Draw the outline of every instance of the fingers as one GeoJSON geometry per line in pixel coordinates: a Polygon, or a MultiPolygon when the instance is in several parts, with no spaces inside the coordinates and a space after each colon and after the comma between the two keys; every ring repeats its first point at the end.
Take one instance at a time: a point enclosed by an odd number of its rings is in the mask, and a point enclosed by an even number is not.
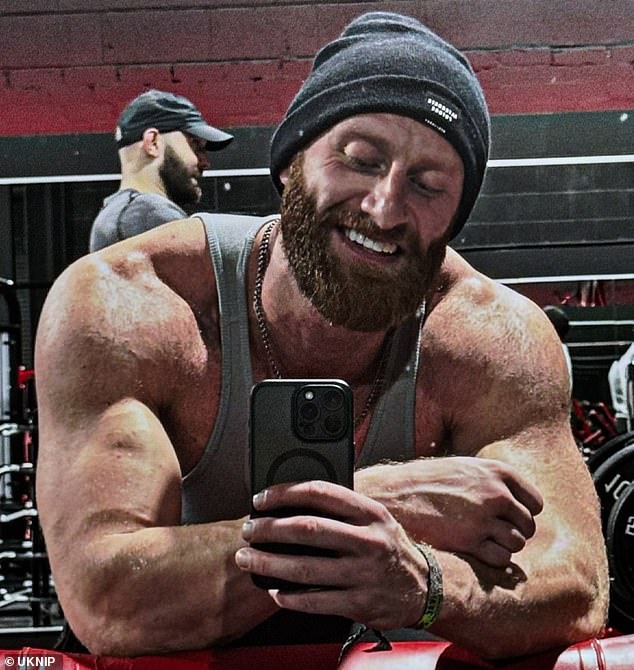
{"type": "Polygon", "coordinates": [[[265,576],[303,584],[329,587],[350,584],[356,573],[343,569],[343,557],[358,559],[361,546],[366,557],[375,550],[380,551],[385,538],[383,533],[378,533],[378,539],[368,532],[368,526],[383,526],[387,533],[398,525],[379,503],[334,484],[314,482],[275,485],[254,498],[254,506],[262,516],[252,517],[243,524],[242,537],[251,546],[238,550],[235,561],[241,569],[265,576]],[[304,513],[287,516],[265,516],[280,508],[304,509],[304,513]],[[293,554],[273,553],[269,545],[294,545],[293,554]],[[328,559],[305,555],[324,551],[331,555],[328,559]],[[324,516],[329,513],[341,517],[346,516],[345,521],[324,516]]]}
{"type": "Polygon", "coordinates": [[[536,529],[535,516],[541,513],[544,503],[542,494],[534,485],[526,480],[512,467],[502,462],[497,462],[496,467],[500,470],[501,480],[510,495],[506,494],[506,504],[497,512],[498,519],[507,522],[516,527],[520,534],[526,539],[530,539],[535,533],[536,529]]]}
{"type": "Polygon", "coordinates": [[[532,484],[519,475],[513,470],[509,470],[509,474],[503,480],[516,500],[521,504],[534,516],[539,514],[543,509],[544,502],[543,497],[539,490],[532,484]]]}
{"type": "MultiPolygon", "coordinates": [[[[361,538],[350,538],[351,527],[366,528],[377,522],[386,529],[393,519],[383,504],[338,485],[321,481],[311,481],[298,483],[274,485],[254,497],[254,507],[265,516],[254,520],[244,537],[250,543],[282,543],[299,544],[333,550],[341,555],[353,556],[357,545],[363,544],[361,538]],[[285,520],[267,517],[266,513],[281,507],[306,508],[305,516],[296,516],[285,520]],[[310,516],[313,509],[316,516],[310,516]],[[333,516],[336,520],[324,518],[333,516]]],[[[514,468],[501,461],[469,458],[469,465],[477,464],[482,473],[476,470],[483,493],[479,500],[466,489],[465,496],[471,495],[472,514],[467,514],[462,524],[463,543],[445,546],[440,541],[437,546],[450,550],[464,552],[493,567],[503,568],[508,566],[514,554],[522,550],[536,531],[535,515],[540,513],[543,507],[543,499],[539,491],[520,476],[514,468]]],[[[464,481],[459,485],[465,490],[464,481]]],[[[422,539],[426,539],[425,534],[421,532],[422,539]]]]}
{"type": "Polygon", "coordinates": [[[361,540],[354,535],[358,527],[328,518],[302,515],[284,518],[270,517],[263,517],[248,520],[243,526],[242,533],[243,539],[250,544],[274,543],[283,544],[294,544],[325,549],[339,553],[355,553],[356,542],[361,540]]]}
{"type": "Polygon", "coordinates": [[[515,499],[510,499],[504,509],[500,511],[498,516],[490,521],[484,529],[484,537],[470,553],[476,558],[493,567],[502,568],[508,566],[512,559],[512,555],[525,548],[527,541],[536,533],[536,524],[532,513],[515,499]]]}
{"type": "Polygon", "coordinates": [[[342,588],[350,583],[350,575],[343,562],[331,557],[326,558],[317,556],[297,555],[289,555],[258,550],[253,547],[245,547],[238,550],[235,555],[235,562],[241,570],[275,579],[279,579],[304,585],[308,588],[322,587],[326,589],[338,587],[342,588]]]}
{"type": "Polygon", "coordinates": [[[492,531],[488,539],[494,542],[507,551],[511,553],[515,553],[523,549],[526,544],[527,538],[515,527],[511,524],[504,521],[499,521],[492,529],[492,531]]]}
{"type": "MultiPolygon", "coordinates": [[[[403,531],[395,538],[391,533],[349,526],[348,546],[361,548],[336,556],[316,556],[304,554],[285,554],[262,550],[253,545],[240,548],[235,555],[235,562],[241,570],[276,580],[290,582],[295,586],[288,590],[271,589],[267,592],[280,607],[318,614],[338,614],[375,627],[401,628],[417,618],[425,596],[427,580],[425,562],[403,531]],[[297,590],[296,584],[307,586],[297,590]]],[[[287,538],[284,520],[261,517],[246,532],[251,541],[258,536],[287,538]]],[[[346,524],[317,518],[318,523],[329,523],[334,526],[346,524]]],[[[340,534],[335,527],[334,536],[338,538],[340,534]]]]}
{"type": "Polygon", "coordinates": [[[499,520],[491,527],[488,534],[471,553],[477,559],[486,564],[496,568],[506,568],[511,562],[513,554],[522,550],[526,544],[527,538],[524,536],[510,523],[499,520]]]}
{"type": "Polygon", "coordinates": [[[259,512],[264,512],[280,507],[303,507],[315,510],[322,515],[346,520],[349,523],[360,525],[367,524],[372,517],[384,519],[386,514],[385,506],[340,485],[323,481],[313,480],[309,481],[274,485],[257,494],[253,499],[253,506],[259,512]]]}
{"type": "Polygon", "coordinates": [[[392,552],[392,542],[380,532],[378,540],[365,528],[322,517],[295,516],[287,518],[262,517],[244,522],[243,537],[250,545],[237,550],[235,557],[236,564],[243,570],[268,577],[306,585],[311,588],[317,586],[325,588],[349,588],[358,581],[372,583],[376,580],[369,572],[373,561],[384,561],[392,552]]]}
{"type": "Polygon", "coordinates": [[[503,508],[498,511],[495,526],[503,526],[506,528],[515,528],[520,535],[525,539],[529,539],[535,534],[536,528],[536,524],[533,513],[517,500],[513,498],[509,498],[503,508]]]}
{"type": "Polygon", "coordinates": [[[487,539],[481,543],[476,552],[472,552],[472,556],[483,563],[494,568],[499,568],[503,569],[510,565],[512,557],[512,553],[507,549],[493,540],[487,539]]]}

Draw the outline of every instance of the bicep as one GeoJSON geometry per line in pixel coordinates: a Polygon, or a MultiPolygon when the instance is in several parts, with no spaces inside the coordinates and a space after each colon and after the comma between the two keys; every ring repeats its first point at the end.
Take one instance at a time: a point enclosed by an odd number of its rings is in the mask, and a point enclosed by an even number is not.
{"type": "Polygon", "coordinates": [[[551,326],[535,305],[521,301],[514,305],[514,310],[503,310],[473,337],[474,344],[452,376],[456,391],[449,422],[453,452],[462,455],[475,455],[487,445],[508,440],[524,445],[523,450],[530,451],[533,446],[539,453],[538,457],[546,457],[573,442],[570,426],[570,397],[569,380],[560,342],[551,326]]]}
{"type": "Polygon", "coordinates": [[[136,400],[126,399],[114,404],[98,415],[86,415],[82,424],[66,425],[62,417],[48,416],[42,423],[37,477],[38,501],[44,532],[52,551],[67,551],[71,544],[79,550],[104,533],[130,532],[147,527],[177,525],[180,520],[180,469],[169,440],[157,418],[148,407],[136,400]]]}
{"type": "Polygon", "coordinates": [[[129,530],[148,525],[178,523],[180,512],[180,470],[174,450],[156,414],[157,400],[147,360],[151,351],[133,347],[127,334],[135,324],[127,324],[128,332],[116,320],[116,310],[122,291],[110,291],[114,297],[110,303],[100,292],[82,284],[85,274],[72,272],[53,287],[43,311],[36,340],[35,364],[39,414],[38,503],[45,533],[64,543],[69,537],[84,538],[93,525],[129,530]]]}
{"type": "Polygon", "coordinates": [[[570,426],[569,382],[566,369],[562,362],[561,345],[547,321],[531,308],[523,311],[522,320],[509,317],[510,325],[499,326],[500,338],[493,335],[489,350],[485,354],[488,366],[483,368],[478,376],[479,390],[456,412],[457,420],[453,435],[453,447],[457,453],[499,460],[511,466],[525,482],[538,489],[544,501],[543,511],[535,518],[537,529],[535,537],[550,541],[563,531],[576,538],[587,529],[589,539],[599,541],[596,512],[597,502],[591,478],[574,441],[570,426]]]}

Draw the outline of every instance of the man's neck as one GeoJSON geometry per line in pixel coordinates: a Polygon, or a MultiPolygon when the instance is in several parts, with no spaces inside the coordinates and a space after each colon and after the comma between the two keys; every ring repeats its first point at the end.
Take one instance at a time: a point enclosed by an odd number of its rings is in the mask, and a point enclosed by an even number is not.
{"type": "Polygon", "coordinates": [[[152,176],[144,174],[133,174],[129,175],[122,175],[120,186],[120,190],[127,189],[132,189],[142,193],[154,193],[167,198],[168,197],[162,180],[157,176],[152,176]]]}

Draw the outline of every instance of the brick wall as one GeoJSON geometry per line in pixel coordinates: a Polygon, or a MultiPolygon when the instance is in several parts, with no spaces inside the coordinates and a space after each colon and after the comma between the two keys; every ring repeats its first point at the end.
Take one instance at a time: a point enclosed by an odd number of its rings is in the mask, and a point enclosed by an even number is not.
{"type": "Polygon", "coordinates": [[[378,2],[316,2],[247,0],[22,0],[0,4],[0,136],[43,134],[111,132],[122,105],[145,88],[156,87],[172,90],[192,98],[211,121],[222,127],[273,125],[280,117],[309,68],[311,56],[321,44],[338,34],[347,21],[362,11],[385,9],[417,16],[450,41],[466,51],[483,84],[493,114],[634,109],[634,3],[630,0],[429,0],[378,2]]]}

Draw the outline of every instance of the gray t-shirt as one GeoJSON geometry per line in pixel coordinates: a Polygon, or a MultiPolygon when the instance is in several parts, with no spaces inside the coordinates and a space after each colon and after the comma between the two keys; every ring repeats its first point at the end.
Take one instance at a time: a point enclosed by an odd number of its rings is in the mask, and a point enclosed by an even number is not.
{"type": "Polygon", "coordinates": [[[186,212],[170,200],[158,194],[152,193],[141,193],[133,189],[122,189],[104,199],[102,208],[92,224],[90,235],[89,250],[93,252],[125,239],[146,231],[165,223],[187,217],[186,212]]]}

